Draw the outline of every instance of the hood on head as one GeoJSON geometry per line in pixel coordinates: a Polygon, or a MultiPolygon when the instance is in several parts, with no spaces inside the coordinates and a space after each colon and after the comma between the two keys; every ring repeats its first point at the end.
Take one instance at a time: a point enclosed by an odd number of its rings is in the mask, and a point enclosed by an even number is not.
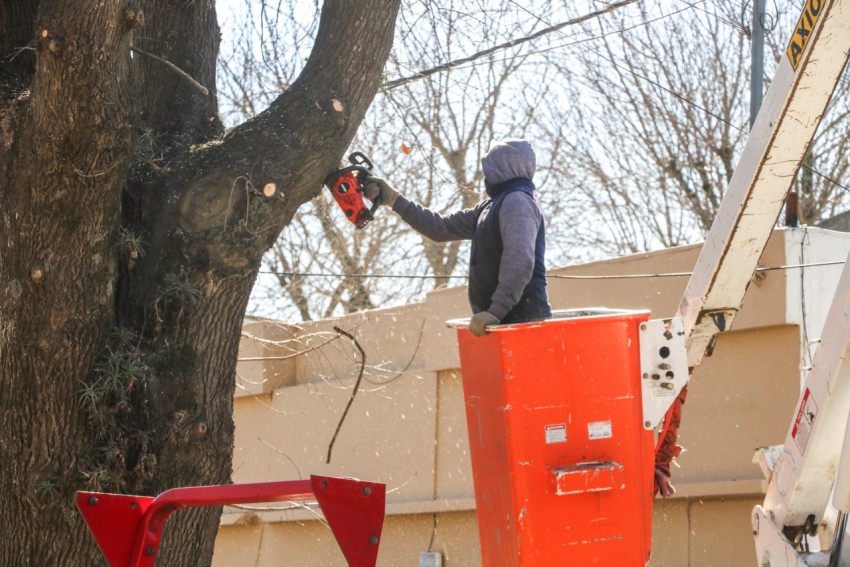
{"type": "Polygon", "coordinates": [[[527,140],[519,139],[508,139],[492,142],[488,151],[481,159],[483,174],[487,185],[494,186],[514,178],[522,178],[533,179],[536,169],[536,157],[531,145],[527,140]]]}

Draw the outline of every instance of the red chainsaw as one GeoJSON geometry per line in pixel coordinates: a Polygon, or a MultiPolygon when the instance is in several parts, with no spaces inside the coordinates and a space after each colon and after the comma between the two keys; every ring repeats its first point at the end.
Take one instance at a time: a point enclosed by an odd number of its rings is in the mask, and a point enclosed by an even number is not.
{"type": "Polygon", "coordinates": [[[330,190],[334,198],[349,220],[359,229],[374,219],[374,213],[380,204],[380,195],[373,201],[371,208],[367,207],[363,200],[365,186],[371,173],[373,166],[370,160],[361,152],[353,152],[348,158],[351,165],[335,171],[326,178],[324,183],[330,190]]]}

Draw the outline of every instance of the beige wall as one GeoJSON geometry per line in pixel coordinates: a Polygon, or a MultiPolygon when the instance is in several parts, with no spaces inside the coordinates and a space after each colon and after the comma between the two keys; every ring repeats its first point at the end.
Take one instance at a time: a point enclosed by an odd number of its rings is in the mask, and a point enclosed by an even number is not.
{"type": "Polygon", "coordinates": [[[691,498],[683,499],[676,498],[656,502],[653,523],[653,546],[650,567],[753,567],[757,565],[750,518],[751,509],[762,500],[755,498],[691,498]]]}
{"type": "MultiPolygon", "coordinates": [[[[299,479],[314,474],[355,477],[387,484],[387,514],[378,563],[381,567],[418,565],[419,551],[442,550],[446,567],[480,566],[460,370],[454,329],[446,328],[445,320],[467,316],[464,287],[430,293],[425,302],[394,309],[377,310],[333,320],[293,326],[263,321],[246,321],[235,410],[234,482],[299,479]],[[362,384],[336,439],[330,464],[325,463],[328,447],[359,373],[359,356],[350,341],[333,330],[334,325],[354,334],[367,354],[362,384]]],[[[655,504],[652,567],[752,566],[755,558],[749,520],[751,507],[759,501],[763,485],[758,467],[751,462],[754,448],[783,441],[799,389],[799,328],[789,315],[786,271],[770,271],[751,286],[734,330],[720,336],[714,355],[706,359],[692,377],[680,436],[685,449],[673,471],[677,496],[655,504]]],[[[554,308],[599,307],[652,310],[655,318],[674,314],[688,278],[679,276],[630,279],[573,279],[565,276],[659,274],[691,271],[699,251],[697,247],[686,247],[550,271],[550,294],[554,308]]],[[[270,508],[254,511],[226,508],[216,546],[214,565],[345,565],[330,532],[308,510],[270,508]]],[[[778,231],[771,240],[760,266],[781,266],[789,263],[789,233],[778,231]]],[[[846,255],[847,240],[829,235],[831,245],[846,255]]],[[[817,247],[820,236],[812,232],[806,245],[817,247]]]]}

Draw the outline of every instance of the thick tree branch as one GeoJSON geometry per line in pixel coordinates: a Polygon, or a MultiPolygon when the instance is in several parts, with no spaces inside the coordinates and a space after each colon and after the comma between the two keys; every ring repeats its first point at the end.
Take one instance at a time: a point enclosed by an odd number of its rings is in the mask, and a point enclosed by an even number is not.
{"type": "MultiPolygon", "coordinates": [[[[221,140],[199,146],[168,165],[170,170],[158,182],[175,193],[167,209],[145,205],[145,199],[161,200],[149,191],[135,192],[133,201],[141,204],[140,231],[160,236],[151,240],[151,248],[163,250],[163,254],[154,253],[136,267],[132,279],[147,278],[148,270],[161,271],[158,266],[168,256],[179,254],[185,259],[203,258],[203,265],[227,273],[259,270],[261,256],[273,243],[284,226],[289,223],[299,206],[317,194],[327,173],[338,166],[339,158],[350,143],[379,85],[384,62],[390,50],[399,0],[375,0],[354,5],[340,0],[326,1],[314,49],[301,77],[264,112],[227,133],[221,140]],[[272,199],[242,191],[229,198],[232,181],[243,176],[253,188],[273,184],[279,188],[272,199]],[[225,218],[244,219],[239,224],[225,226],[225,218]],[[174,229],[187,238],[174,238],[174,229]]],[[[141,295],[137,309],[148,302],[141,295]]]]}
{"type": "MultiPolygon", "coordinates": [[[[233,404],[236,359],[246,306],[263,254],[304,201],[314,195],[351,140],[377,89],[390,46],[399,0],[326,1],[321,34],[305,73],[262,115],[224,136],[217,112],[214,85],[219,36],[213,1],[146,0],[144,35],[134,31],[142,22],[133,6],[89,0],[0,1],[0,31],[7,32],[11,21],[20,26],[20,35],[0,35],[11,47],[22,47],[35,36],[31,77],[6,61],[2,68],[24,78],[28,92],[0,110],[0,417],[5,435],[0,447],[0,484],[8,495],[0,512],[0,564],[23,560],[54,565],[89,565],[98,563],[98,552],[81,523],[67,524],[72,491],[81,484],[154,493],[179,485],[227,483],[230,479],[234,435],[233,404]],[[207,96],[151,56],[129,57],[133,45],[169,61],[209,88],[207,96]],[[20,7],[31,8],[28,18],[8,17],[20,7]],[[230,189],[240,176],[249,182],[237,185],[231,200],[230,189]],[[134,256],[125,256],[129,243],[135,242],[134,256]]],[[[168,523],[157,561],[177,567],[189,567],[210,562],[220,510],[192,510],[168,523]]]]}

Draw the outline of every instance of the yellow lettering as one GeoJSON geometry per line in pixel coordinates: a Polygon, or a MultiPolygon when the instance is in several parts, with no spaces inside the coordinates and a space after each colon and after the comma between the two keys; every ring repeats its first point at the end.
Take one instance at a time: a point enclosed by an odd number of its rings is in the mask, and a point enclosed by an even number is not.
{"type": "Polygon", "coordinates": [[[787,47],[786,52],[793,68],[796,69],[808,42],[812,35],[815,26],[823,6],[823,0],[807,0],[796,26],[795,31],[787,47]]]}
{"type": "Polygon", "coordinates": [[[796,68],[799,58],[804,48],[793,41],[789,46],[789,56],[791,60],[792,68],[796,68]]]}

